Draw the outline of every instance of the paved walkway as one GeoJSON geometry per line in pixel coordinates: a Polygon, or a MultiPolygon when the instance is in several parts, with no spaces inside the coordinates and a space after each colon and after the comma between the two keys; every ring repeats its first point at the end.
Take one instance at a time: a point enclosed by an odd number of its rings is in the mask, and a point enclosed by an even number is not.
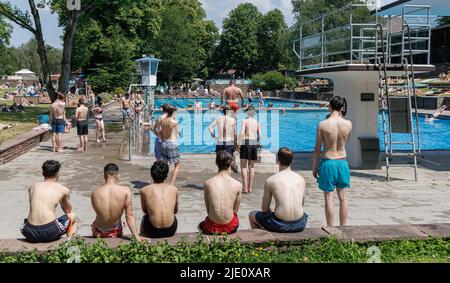
{"type": "MultiPolygon", "coordinates": [[[[124,134],[119,127],[107,126],[107,143],[95,144],[95,129],[90,129],[90,140],[88,152],[82,153],[77,152],[78,140],[75,133],[64,135],[64,143],[69,147],[64,154],[51,153],[51,142],[43,143],[37,148],[9,163],[0,167],[0,239],[21,237],[19,227],[28,213],[28,201],[27,188],[33,183],[42,179],[40,167],[45,160],[54,159],[62,161],[61,182],[72,190],[72,199],[75,212],[80,216],[80,235],[90,235],[90,225],[94,218],[94,212],[90,205],[90,194],[103,180],[103,166],[110,162],[116,162],[121,168],[120,182],[133,188],[135,193],[133,203],[138,222],[143,215],[141,211],[138,190],[148,183],[150,178],[149,170],[153,157],[137,157],[130,162],[124,159],[127,155],[124,143],[124,134]]],[[[413,169],[408,167],[404,168],[393,168],[392,173],[393,181],[389,183],[384,182],[385,170],[352,170],[352,187],[349,191],[350,208],[348,225],[447,223],[450,218],[450,152],[424,152],[424,159],[420,162],[419,175],[419,182],[414,182],[413,169]]],[[[203,155],[183,155],[183,165],[177,185],[180,189],[179,232],[194,232],[198,223],[205,217],[202,186],[205,180],[215,174],[214,157],[213,153],[203,155]]],[[[312,154],[296,154],[294,169],[306,178],[308,189],[304,210],[310,215],[308,226],[313,227],[320,227],[325,225],[323,193],[318,188],[310,172],[312,154]]],[[[239,214],[242,229],[249,229],[247,216],[250,211],[260,208],[263,192],[263,184],[268,174],[257,174],[254,194],[244,195],[239,214]]],[[[112,110],[114,115],[109,120],[117,120],[118,110],[112,110]]],[[[335,221],[338,221],[337,196],[336,197],[335,221]]],[[[236,179],[240,180],[240,175],[233,175],[236,179]]]]}

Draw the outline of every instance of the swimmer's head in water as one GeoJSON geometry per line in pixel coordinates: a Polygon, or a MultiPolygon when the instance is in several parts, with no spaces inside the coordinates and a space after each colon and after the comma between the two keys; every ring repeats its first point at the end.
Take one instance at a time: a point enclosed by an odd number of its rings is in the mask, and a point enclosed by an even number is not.
{"type": "Polygon", "coordinates": [[[233,158],[232,154],[224,150],[218,152],[216,158],[216,164],[218,167],[219,171],[222,171],[229,170],[233,162],[233,158]]]}
{"type": "Polygon", "coordinates": [[[58,161],[52,160],[51,160],[44,162],[44,164],[42,166],[42,173],[45,179],[46,178],[54,178],[58,176],[60,171],[61,165],[58,161]]]}
{"type": "Polygon", "coordinates": [[[160,161],[157,161],[152,165],[151,170],[151,174],[152,178],[155,183],[164,183],[168,175],[169,170],[169,166],[164,162],[160,161]]]}

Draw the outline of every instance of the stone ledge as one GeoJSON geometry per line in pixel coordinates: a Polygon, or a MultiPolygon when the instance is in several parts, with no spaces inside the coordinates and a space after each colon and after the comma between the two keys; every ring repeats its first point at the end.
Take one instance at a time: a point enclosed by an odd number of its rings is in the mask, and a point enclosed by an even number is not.
{"type": "Polygon", "coordinates": [[[413,225],[414,227],[418,229],[422,232],[430,236],[435,237],[448,237],[450,234],[450,223],[442,223],[440,224],[425,224],[413,225]]]}
{"type": "MultiPolygon", "coordinates": [[[[360,243],[375,242],[394,240],[424,239],[428,237],[450,237],[450,223],[442,224],[406,225],[385,225],[333,227],[311,228],[306,228],[303,232],[286,234],[276,233],[258,229],[252,230],[241,230],[234,234],[227,237],[231,239],[241,239],[242,243],[247,244],[260,245],[273,243],[278,245],[292,243],[290,244],[298,245],[310,240],[324,239],[332,236],[341,241],[348,242],[352,241],[360,243]]],[[[26,242],[24,239],[7,239],[5,240],[0,240],[0,252],[10,254],[35,251],[41,253],[57,248],[67,240],[62,238],[58,241],[50,243],[41,243],[35,244],[26,242]]],[[[214,236],[201,235],[198,233],[179,233],[170,238],[151,239],[152,244],[168,242],[167,243],[172,246],[183,240],[189,243],[195,243],[200,236],[207,244],[211,243],[214,236]]],[[[124,237],[112,239],[102,239],[110,248],[116,248],[121,245],[130,243],[130,236],[124,236],[124,237]]],[[[91,237],[81,237],[86,243],[91,244],[98,240],[91,237]]],[[[216,236],[221,238],[224,236],[216,236]]]]}
{"type": "Polygon", "coordinates": [[[376,242],[390,240],[425,239],[428,235],[424,233],[418,229],[410,225],[368,225],[366,226],[356,226],[334,227],[323,227],[322,229],[331,235],[335,236],[339,240],[347,242],[348,241],[353,241],[362,243],[369,242],[376,242]]]}
{"type": "Polygon", "coordinates": [[[22,155],[37,146],[42,142],[47,140],[51,138],[51,132],[48,130],[33,130],[6,141],[0,145],[0,166],[7,163],[22,155]]]}
{"type": "Polygon", "coordinates": [[[28,132],[22,134],[14,138],[7,140],[0,145],[0,154],[12,148],[17,146],[26,141],[46,134],[50,130],[46,130],[40,129],[42,130],[32,130],[28,132]]]}

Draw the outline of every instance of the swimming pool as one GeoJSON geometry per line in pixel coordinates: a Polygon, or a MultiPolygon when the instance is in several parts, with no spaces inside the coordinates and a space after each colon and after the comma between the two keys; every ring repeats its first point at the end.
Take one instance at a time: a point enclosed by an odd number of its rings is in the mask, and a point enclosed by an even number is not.
{"type": "MultiPolygon", "coordinates": [[[[315,133],[317,126],[320,121],[324,120],[328,112],[316,110],[306,111],[287,111],[283,114],[278,111],[258,111],[257,117],[260,122],[263,136],[262,144],[264,148],[273,152],[277,151],[279,147],[286,146],[297,152],[312,152],[315,144],[315,133]]],[[[182,153],[207,153],[214,152],[215,148],[215,141],[211,136],[207,128],[213,120],[222,114],[219,112],[213,113],[207,112],[197,113],[185,111],[179,111],[177,115],[181,130],[180,145],[180,149],[182,153]]],[[[450,150],[450,120],[438,119],[431,122],[425,121],[425,117],[420,117],[421,143],[422,150],[450,150]]],[[[381,113],[379,116],[379,126],[380,148],[384,150],[381,113]]],[[[410,138],[408,134],[394,134],[394,140],[399,141],[408,141],[410,138]]],[[[407,145],[395,145],[394,149],[409,150],[412,148],[407,145]]],[[[238,131],[240,131],[240,122],[245,116],[243,113],[238,116],[238,131]]],[[[151,133],[152,145],[154,141],[154,137],[151,133]]]]}
{"type": "MultiPolygon", "coordinates": [[[[281,99],[271,98],[266,98],[265,101],[265,106],[269,106],[269,104],[273,104],[273,107],[278,108],[305,108],[309,107],[310,108],[314,107],[319,108],[320,104],[313,103],[295,102],[281,99]],[[296,107],[294,106],[299,105],[296,107]]],[[[188,106],[194,107],[193,106],[197,100],[194,98],[165,98],[161,99],[155,99],[155,108],[160,109],[163,104],[166,103],[176,106],[178,108],[188,108],[188,106]]],[[[203,108],[207,108],[211,100],[210,98],[201,98],[197,99],[201,102],[203,108]]],[[[213,98],[217,106],[221,104],[220,98],[213,98]]],[[[253,104],[258,104],[260,99],[253,99],[253,104]]],[[[248,99],[245,99],[245,100],[248,105],[248,99]]]]}

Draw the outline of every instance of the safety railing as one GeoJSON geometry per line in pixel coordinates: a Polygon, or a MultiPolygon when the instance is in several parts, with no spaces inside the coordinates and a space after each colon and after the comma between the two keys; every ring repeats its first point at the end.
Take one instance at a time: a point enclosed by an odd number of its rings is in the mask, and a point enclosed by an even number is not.
{"type": "Polygon", "coordinates": [[[410,52],[416,57],[415,63],[430,64],[430,56],[432,19],[430,12],[431,7],[427,5],[407,5],[403,6],[401,15],[385,17],[380,15],[376,6],[369,4],[359,4],[351,3],[344,7],[303,22],[299,25],[299,38],[293,42],[293,50],[299,60],[299,70],[324,67],[333,65],[352,64],[375,64],[382,50],[381,42],[384,41],[388,63],[403,63],[402,58],[410,52]],[[407,25],[411,31],[411,37],[404,32],[407,25]],[[380,23],[383,28],[383,33],[376,31],[380,23]],[[380,37],[382,33],[384,37],[382,41],[380,37]],[[409,47],[410,43],[413,47],[411,51],[409,47]]]}

